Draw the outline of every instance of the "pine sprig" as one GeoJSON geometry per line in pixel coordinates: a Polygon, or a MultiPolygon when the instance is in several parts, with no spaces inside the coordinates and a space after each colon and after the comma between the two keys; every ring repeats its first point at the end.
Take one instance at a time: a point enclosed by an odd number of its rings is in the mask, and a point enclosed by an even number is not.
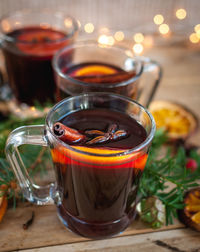
{"type": "Polygon", "coordinates": [[[180,147],[175,155],[170,147],[166,153],[163,158],[158,158],[160,155],[160,151],[161,147],[166,141],[165,135],[162,131],[158,131],[153,141],[146,167],[143,174],[140,184],[139,191],[143,198],[147,198],[151,196],[155,196],[162,201],[165,206],[166,210],[166,224],[173,224],[173,217],[177,218],[177,209],[182,209],[184,206],[183,202],[184,192],[193,187],[199,186],[198,180],[200,179],[200,157],[195,150],[190,153],[190,157],[196,160],[198,164],[198,169],[194,172],[189,171],[191,170],[186,169],[186,163],[187,157],[184,148],[180,147]]]}

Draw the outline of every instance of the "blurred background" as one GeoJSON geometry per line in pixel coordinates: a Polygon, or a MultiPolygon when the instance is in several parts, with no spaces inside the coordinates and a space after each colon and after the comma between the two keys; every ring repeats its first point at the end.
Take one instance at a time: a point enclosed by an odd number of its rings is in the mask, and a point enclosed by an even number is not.
{"type": "Polygon", "coordinates": [[[127,36],[131,36],[131,33],[135,32],[154,33],[158,32],[158,28],[153,20],[155,15],[160,14],[164,17],[164,21],[169,27],[171,32],[179,32],[189,36],[193,31],[193,27],[200,22],[200,18],[199,14],[200,4],[200,0],[170,0],[166,1],[162,0],[109,0],[54,0],[0,0],[0,16],[4,15],[9,12],[26,8],[43,8],[63,10],[78,19],[83,29],[86,24],[92,23],[94,27],[93,33],[101,33],[103,28],[107,28],[113,31],[123,30],[127,36]],[[180,9],[184,9],[187,13],[181,12],[179,14],[175,13],[180,9]],[[176,18],[178,14],[180,18],[176,18]]]}

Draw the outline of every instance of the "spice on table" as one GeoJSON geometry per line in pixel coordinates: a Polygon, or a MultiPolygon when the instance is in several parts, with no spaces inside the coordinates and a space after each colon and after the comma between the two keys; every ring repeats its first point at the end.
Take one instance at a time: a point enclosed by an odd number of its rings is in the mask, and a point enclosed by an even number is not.
{"type": "Polygon", "coordinates": [[[23,224],[23,229],[26,230],[31,226],[34,220],[35,214],[33,210],[32,213],[31,217],[27,222],[23,224]]]}

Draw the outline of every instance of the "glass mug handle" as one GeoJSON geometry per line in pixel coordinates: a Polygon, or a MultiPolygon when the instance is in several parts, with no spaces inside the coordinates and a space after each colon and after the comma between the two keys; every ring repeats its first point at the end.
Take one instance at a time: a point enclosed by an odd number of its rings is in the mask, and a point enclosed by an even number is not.
{"type": "Polygon", "coordinates": [[[45,125],[36,125],[34,126],[23,126],[18,128],[11,132],[9,136],[7,141],[5,150],[7,159],[9,162],[18,180],[20,186],[22,190],[24,197],[29,201],[36,204],[41,205],[49,203],[53,203],[55,198],[54,195],[55,191],[55,187],[54,183],[50,183],[49,185],[45,186],[39,186],[33,183],[33,182],[29,175],[20,155],[18,147],[24,144],[28,144],[44,146],[48,147],[48,143],[45,134],[44,136],[45,129],[45,125]]]}
{"type": "Polygon", "coordinates": [[[147,85],[147,81],[144,82],[146,83],[142,83],[143,85],[140,84],[139,86],[138,99],[139,103],[148,108],[150,103],[151,102],[160,83],[162,76],[162,69],[160,65],[157,62],[150,59],[146,57],[140,56],[137,58],[143,62],[143,73],[150,73],[154,76],[154,80],[151,85],[147,85]]]}

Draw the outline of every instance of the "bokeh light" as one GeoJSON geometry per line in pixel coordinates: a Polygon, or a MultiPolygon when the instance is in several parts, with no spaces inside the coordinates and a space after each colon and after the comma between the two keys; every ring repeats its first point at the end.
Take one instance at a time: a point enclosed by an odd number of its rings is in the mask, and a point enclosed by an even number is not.
{"type": "Polygon", "coordinates": [[[84,29],[86,33],[92,33],[94,30],[94,25],[91,23],[87,23],[86,25],[85,23],[84,29]]]}
{"type": "Polygon", "coordinates": [[[199,41],[199,39],[196,33],[192,33],[189,37],[189,40],[193,43],[198,43],[199,41]]]}
{"type": "Polygon", "coordinates": [[[114,35],[114,37],[117,41],[121,41],[124,40],[124,33],[121,31],[117,31],[114,35]]]}
{"type": "Polygon", "coordinates": [[[133,37],[134,41],[137,43],[142,43],[144,40],[144,35],[141,33],[136,33],[133,37]]]}
{"type": "Polygon", "coordinates": [[[154,23],[158,25],[162,24],[164,21],[164,17],[160,14],[158,14],[154,16],[154,23]]]}
{"type": "Polygon", "coordinates": [[[141,54],[143,52],[144,48],[142,44],[136,43],[135,45],[134,43],[133,50],[135,54],[141,54]]]}
{"type": "Polygon", "coordinates": [[[197,34],[200,30],[200,24],[196,24],[198,25],[195,25],[194,29],[197,34]]]}
{"type": "Polygon", "coordinates": [[[176,12],[176,17],[181,20],[185,18],[187,14],[186,10],[182,8],[180,10],[179,8],[176,12]]]}
{"type": "Polygon", "coordinates": [[[73,24],[71,19],[70,18],[66,18],[64,21],[65,26],[70,28],[70,26],[71,28],[73,24]]]}
{"type": "Polygon", "coordinates": [[[111,45],[112,46],[113,45],[115,41],[113,37],[111,36],[104,35],[100,35],[98,39],[98,41],[100,44],[107,45],[111,45]]]}
{"type": "Polygon", "coordinates": [[[159,27],[159,32],[164,35],[165,33],[166,35],[169,31],[169,26],[166,24],[161,24],[159,27]]]}

